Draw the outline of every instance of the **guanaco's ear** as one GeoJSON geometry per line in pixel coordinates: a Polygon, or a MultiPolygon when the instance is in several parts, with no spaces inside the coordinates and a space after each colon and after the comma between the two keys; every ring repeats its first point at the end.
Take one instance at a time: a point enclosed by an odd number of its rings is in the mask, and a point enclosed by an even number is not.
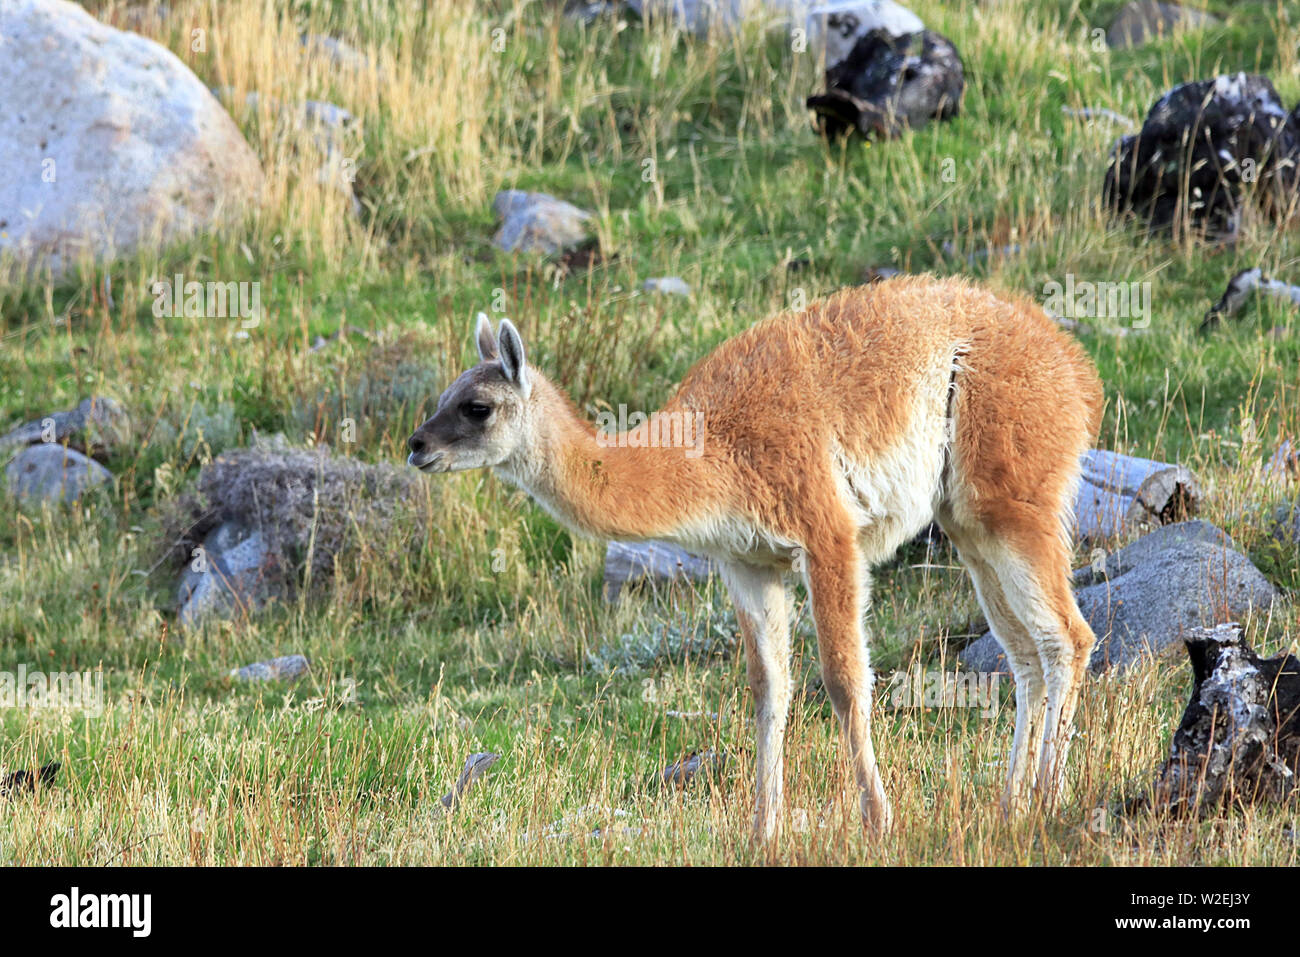
{"type": "Polygon", "coordinates": [[[488,316],[482,312],[478,312],[475,335],[479,357],[483,361],[490,361],[497,358],[497,344],[488,316]]]}
{"type": "Polygon", "coordinates": [[[507,380],[516,384],[526,400],[530,393],[531,385],[526,363],[523,343],[517,330],[508,318],[501,321],[497,345],[502,368],[507,380]]]}

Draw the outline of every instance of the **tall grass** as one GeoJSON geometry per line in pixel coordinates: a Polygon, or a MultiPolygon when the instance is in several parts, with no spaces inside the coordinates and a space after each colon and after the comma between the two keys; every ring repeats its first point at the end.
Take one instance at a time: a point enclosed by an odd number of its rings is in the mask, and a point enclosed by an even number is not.
{"type": "MultiPolygon", "coordinates": [[[[1151,281],[1155,312],[1144,334],[1110,319],[1085,322],[1078,334],[1107,381],[1102,446],[1186,462],[1207,487],[1202,515],[1224,527],[1280,587],[1300,587],[1298,558],[1270,537],[1272,508],[1297,494],[1260,470],[1281,437],[1299,435],[1296,317],[1278,304],[1260,304],[1207,338],[1194,329],[1233,272],[1251,265],[1295,279],[1295,234],[1253,221],[1232,249],[1153,239],[1104,218],[1098,195],[1114,128],[1067,115],[1062,108],[1106,107],[1137,120],[1168,85],[1223,70],[1266,69],[1289,104],[1300,97],[1298,26],[1281,3],[1210,3],[1227,24],[1122,53],[1094,49],[1090,34],[1119,4],[1018,0],[964,7],[919,0],[913,9],[957,44],[967,68],[962,116],[888,143],[822,143],[801,104],[819,83],[816,59],[756,23],[733,35],[696,38],[669,22],[565,22],[555,2],[294,4],[179,0],[164,19],[139,23],[222,95],[268,176],[262,199],[239,226],[48,282],[0,286],[0,425],[15,424],[100,393],[120,397],[134,415],[135,439],[106,458],[117,483],[73,508],[0,510],[0,669],[106,670],[105,714],[0,710],[0,770],[63,760],[57,787],[9,804],[0,820],[0,860],[13,863],[1241,863],[1295,864],[1289,808],[1172,822],[1115,813],[1160,762],[1189,683],[1176,657],[1089,684],[1064,808],[1009,824],[996,811],[1013,713],[1007,686],[991,718],[966,709],[893,709],[879,690],[876,740],[898,827],[881,841],[860,833],[802,595],[796,631],[796,700],[788,744],[788,835],[768,858],[749,844],[752,708],[738,653],[682,654],[686,636],[735,629],[719,584],[603,604],[600,544],[574,540],[517,492],[480,473],[425,482],[407,507],[417,544],[362,539],[353,562],[311,597],[182,635],[175,625],[175,578],[158,559],[166,513],[210,458],[272,432],[371,461],[399,461],[405,437],[473,354],[469,322],[480,308],[518,321],[533,361],[568,387],[582,408],[655,408],[694,361],[722,339],[770,312],[859,279],[870,265],[973,274],[995,287],[1039,296],[1046,280],[1151,281]],[[494,250],[491,199],[499,188],[545,189],[592,211],[603,258],[585,271],[494,250]],[[243,337],[237,321],[155,318],[150,283],[176,272],[188,278],[261,281],[264,322],[243,337]],[[244,686],[225,677],[233,666],[291,651],[311,656],[311,675],[294,686],[244,686]],[[651,784],[654,774],[687,753],[726,752],[720,771],[684,790],[651,784]],[[332,154],[295,108],[304,100],[331,101],[357,117],[332,154]],[[454,814],[439,803],[472,750],[504,756],[454,814]],[[639,293],[642,279],[679,274],[694,290],[688,300],[639,293]],[[365,59],[342,65],[304,34],[342,38],[365,59]],[[359,216],[335,173],[352,172],[359,216]]],[[[960,631],[978,607],[954,554],[905,552],[879,575],[870,628],[880,671],[952,664],[960,631]]],[[[1298,622],[1293,604],[1249,631],[1264,650],[1293,649],[1298,622]]],[[[126,24],[131,4],[91,4],[106,22],[126,24]]]]}

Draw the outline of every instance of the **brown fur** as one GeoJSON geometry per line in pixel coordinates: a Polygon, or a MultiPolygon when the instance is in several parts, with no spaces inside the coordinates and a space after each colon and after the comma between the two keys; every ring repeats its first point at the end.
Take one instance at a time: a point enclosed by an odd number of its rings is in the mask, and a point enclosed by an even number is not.
{"type": "Polygon", "coordinates": [[[481,364],[444,394],[439,413],[412,436],[413,463],[457,469],[458,441],[434,448],[467,395],[493,405],[493,417],[483,428],[498,461],[484,462],[527,489],[563,521],[596,537],[672,539],[718,559],[736,601],[760,715],[758,827],[773,834],[780,801],[780,745],[789,690],[781,688],[788,649],[786,606],[777,576],[791,565],[803,571],[810,591],[826,687],[843,725],[868,824],[885,826],[890,815],[873,756],[869,728],[870,671],[862,628],[870,564],[882,560],[933,516],[943,525],[972,573],[980,600],[1017,673],[1017,730],[1006,800],[1018,807],[1036,777],[1044,792],[1054,795],[1092,637],[1069,588],[1069,550],[1063,533],[1080,458],[1099,428],[1103,394],[1096,373],[1080,347],[1030,301],[998,297],[963,280],[910,277],[837,293],[798,312],[775,315],[724,343],[694,367],[662,411],[697,413],[704,429],[701,454],[695,459],[679,448],[603,447],[563,393],[533,370],[517,374],[523,350],[511,325],[498,355],[480,326],[481,364]],[[1038,757],[1037,772],[1027,767],[1026,753],[1038,757]]]}

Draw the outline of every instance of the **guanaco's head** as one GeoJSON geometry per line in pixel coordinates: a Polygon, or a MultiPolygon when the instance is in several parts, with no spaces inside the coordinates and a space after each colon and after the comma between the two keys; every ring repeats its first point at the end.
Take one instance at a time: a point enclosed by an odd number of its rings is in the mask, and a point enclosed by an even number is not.
{"type": "Polygon", "coordinates": [[[531,377],[525,361],[524,348],[518,331],[508,319],[502,319],[499,335],[494,335],[488,316],[479,313],[475,333],[480,363],[461,374],[439,398],[436,412],[415,431],[408,440],[410,451],[407,463],[427,472],[449,472],[500,465],[517,452],[526,440],[531,377]]]}

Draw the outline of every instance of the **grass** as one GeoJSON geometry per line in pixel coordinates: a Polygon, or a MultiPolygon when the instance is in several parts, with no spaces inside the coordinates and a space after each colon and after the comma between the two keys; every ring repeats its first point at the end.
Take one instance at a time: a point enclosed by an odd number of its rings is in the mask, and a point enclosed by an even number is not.
{"type": "MultiPolygon", "coordinates": [[[[1106,25],[1119,3],[1017,0],[970,7],[918,0],[913,9],[957,44],[968,69],[961,117],[887,143],[827,146],[812,133],[802,99],[819,85],[815,63],[757,28],[709,41],[682,35],[668,24],[568,23],[551,2],[363,4],[176,1],[165,21],[145,28],[211,85],[261,93],[258,110],[232,109],[268,174],[262,206],[236,228],[62,279],[0,286],[0,425],[18,424],[98,393],[119,397],[134,415],[137,439],[107,458],[116,486],[71,508],[0,511],[0,669],[105,670],[105,713],[0,709],[0,767],[63,761],[57,787],[9,805],[0,819],[0,861],[17,864],[622,863],[1296,864],[1295,809],[1259,809],[1180,823],[1112,814],[1163,758],[1191,677],[1176,657],[1088,685],[1064,809],[1006,824],[996,809],[1014,712],[1008,686],[991,717],[969,708],[892,708],[880,682],[875,737],[898,826],[879,841],[860,833],[829,705],[820,690],[806,607],[796,627],[796,699],[786,753],[792,832],[767,858],[747,840],[753,782],[749,697],[729,606],[718,584],[606,606],[600,599],[601,544],[573,539],[519,493],[481,473],[420,482],[417,545],[364,540],[358,568],[302,600],[182,636],[175,623],[175,577],[157,562],[168,510],[215,454],[271,432],[374,462],[399,462],[408,431],[431,411],[440,387],[473,358],[469,322],[480,308],[516,320],[537,364],[569,387],[582,408],[656,408],[693,361],[723,339],[776,309],[859,280],[870,265],[973,274],[995,287],[1040,295],[1048,280],[1150,281],[1155,311],[1146,335],[1118,335],[1116,321],[1086,321],[1078,334],[1107,383],[1102,446],[1190,464],[1209,489],[1202,515],[1226,528],[1281,588],[1300,588],[1300,560],[1268,539],[1268,512],[1283,498],[1258,469],[1282,436],[1299,434],[1300,341],[1294,312],[1262,303],[1207,337],[1195,328],[1234,271],[1253,265],[1294,280],[1299,260],[1295,233],[1251,221],[1232,250],[1151,238],[1107,222],[1099,203],[1111,129],[1069,118],[1061,107],[1107,107],[1137,119],[1170,84],[1236,69],[1267,71],[1288,105],[1300,98],[1300,28],[1281,2],[1208,3],[1226,23],[1127,51],[1095,50],[1088,29],[1106,25]],[[496,189],[544,189],[593,211],[605,261],[572,274],[491,247],[496,189]],[[315,175],[322,158],[310,134],[278,123],[267,98],[332,100],[359,118],[349,149],[363,213],[315,175]],[[150,283],[179,272],[187,279],[260,282],[264,321],[243,338],[237,320],[155,318],[150,283]],[[231,667],[294,651],[312,658],[312,674],[293,687],[229,684],[231,667]],[[653,785],[657,770],[704,748],[727,754],[720,771],[686,790],[653,785]],[[468,753],[489,749],[503,756],[453,815],[440,808],[468,753]],[[370,67],[343,70],[298,40],[304,32],[342,36],[369,57],[370,67]],[[645,277],[680,274],[695,290],[690,301],[635,293],[645,277]],[[967,253],[1014,242],[1022,251],[967,264],[967,253]]],[[[952,554],[908,549],[878,576],[870,627],[881,672],[952,661],[951,631],[977,612],[973,591],[952,554]]],[[[1298,618],[1292,605],[1249,632],[1263,650],[1295,649],[1298,618]]],[[[123,3],[91,4],[101,19],[122,23],[123,3]]]]}

